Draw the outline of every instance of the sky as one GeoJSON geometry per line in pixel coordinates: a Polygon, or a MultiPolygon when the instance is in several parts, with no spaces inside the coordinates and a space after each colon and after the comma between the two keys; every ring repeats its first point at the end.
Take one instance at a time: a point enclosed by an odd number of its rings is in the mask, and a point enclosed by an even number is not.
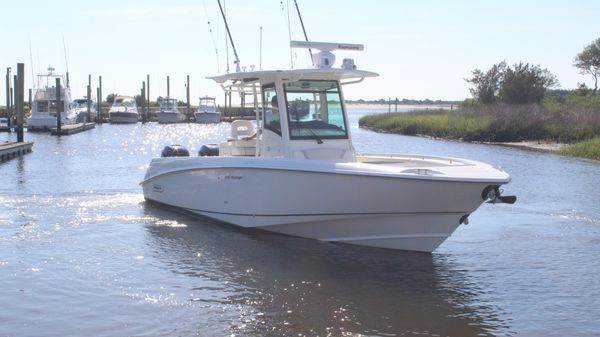
{"type": "MultiPolygon", "coordinates": [[[[597,23],[600,1],[538,1],[516,0],[494,1],[462,0],[447,1],[351,0],[297,0],[310,41],[365,44],[364,51],[335,51],[338,68],[343,58],[353,58],[358,68],[379,73],[379,77],[345,87],[345,99],[421,99],[461,100],[471,97],[466,79],[475,68],[485,70],[503,60],[510,64],[525,62],[546,68],[558,77],[561,89],[573,89],[580,83],[594,86],[590,76],[581,74],[573,65],[574,58],[588,44],[600,37],[600,27],[597,23]]],[[[212,95],[223,101],[223,93],[216,83],[205,78],[216,75],[235,70],[233,52],[230,46],[226,52],[225,30],[216,0],[135,0],[71,1],[65,0],[35,1],[8,1],[2,4],[0,28],[4,40],[0,49],[0,106],[6,103],[5,75],[7,66],[16,69],[16,63],[25,63],[25,88],[32,88],[33,75],[45,73],[50,65],[60,73],[69,72],[73,98],[84,97],[89,73],[92,77],[93,92],[98,85],[98,76],[102,76],[104,98],[108,93],[138,95],[143,83],[150,74],[151,99],[167,95],[167,76],[170,76],[171,96],[185,101],[186,74],[190,76],[191,103],[196,105],[199,96],[212,95]]],[[[304,40],[293,0],[223,0],[230,28],[242,66],[269,69],[307,68],[311,63],[306,49],[289,50],[289,40],[304,40]]]]}

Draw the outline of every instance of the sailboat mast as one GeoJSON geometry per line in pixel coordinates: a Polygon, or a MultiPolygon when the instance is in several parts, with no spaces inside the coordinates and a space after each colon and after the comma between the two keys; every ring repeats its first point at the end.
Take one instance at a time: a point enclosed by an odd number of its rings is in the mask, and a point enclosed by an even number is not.
{"type": "Polygon", "coordinates": [[[225,14],[221,5],[220,0],[217,0],[220,9],[225,25],[226,30],[233,49],[236,60],[235,62],[236,64],[236,72],[240,72],[240,63],[238,55],[232,38],[228,25],[225,14]]]}

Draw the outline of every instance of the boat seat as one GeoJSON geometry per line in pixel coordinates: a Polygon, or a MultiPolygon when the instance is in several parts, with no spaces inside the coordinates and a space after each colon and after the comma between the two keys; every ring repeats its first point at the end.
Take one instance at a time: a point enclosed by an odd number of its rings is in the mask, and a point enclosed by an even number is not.
{"type": "Polygon", "coordinates": [[[247,120],[236,120],[231,123],[231,139],[235,141],[240,139],[244,137],[248,137],[253,135],[257,132],[252,122],[247,120]]]}
{"type": "Polygon", "coordinates": [[[226,143],[220,144],[219,151],[219,155],[246,156],[253,156],[256,152],[256,139],[245,139],[243,138],[252,136],[256,133],[256,129],[251,121],[243,120],[236,120],[231,123],[231,136],[226,143]]]}

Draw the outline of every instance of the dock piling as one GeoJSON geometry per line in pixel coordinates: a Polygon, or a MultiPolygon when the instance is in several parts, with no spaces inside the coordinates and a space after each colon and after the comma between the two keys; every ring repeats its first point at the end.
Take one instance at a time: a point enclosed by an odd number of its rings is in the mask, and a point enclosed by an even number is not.
{"type": "Polygon", "coordinates": [[[186,91],[187,109],[186,116],[187,121],[191,120],[190,119],[191,114],[190,103],[190,78],[188,74],[187,76],[186,91]]]}
{"type": "Polygon", "coordinates": [[[16,85],[17,93],[16,95],[17,101],[16,115],[17,119],[17,141],[20,143],[24,142],[24,132],[23,128],[24,110],[24,63],[17,63],[17,80],[15,84],[16,85]]]}
{"type": "Polygon", "coordinates": [[[56,113],[57,119],[57,130],[60,131],[61,129],[61,114],[62,110],[60,105],[61,91],[61,85],[60,78],[56,78],[56,109],[57,115],[56,113]]]}
{"type": "Polygon", "coordinates": [[[102,76],[99,76],[99,80],[98,95],[97,93],[98,99],[98,116],[97,121],[98,123],[102,123],[103,119],[102,108],[102,76]]]}
{"type": "Polygon", "coordinates": [[[91,121],[92,117],[91,119],[91,74],[88,75],[87,95],[87,117],[86,121],[91,121]]]}

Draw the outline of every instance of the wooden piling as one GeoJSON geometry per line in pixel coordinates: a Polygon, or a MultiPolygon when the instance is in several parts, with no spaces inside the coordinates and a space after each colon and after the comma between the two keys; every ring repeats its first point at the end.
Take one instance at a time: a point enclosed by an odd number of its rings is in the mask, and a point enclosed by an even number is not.
{"type": "Polygon", "coordinates": [[[7,67],[6,80],[6,114],[8,118],[8,125],[10,129],[12,122],[11,118],[12,116],[10,113],[10,77],[11,67],[7,67]]]}
{"type": "Polygon", "coordinates": [[[92,117],[91,119],[91,74],[88,75],[87,95],[87,117],[86,121],[91,121],[92,117]]]}
{"type": "Polygon", "coordinates": [[[142,107],[143,119],[148,120],[148,111],[146,108],[146,82],[143,81],[142,84],[141,96],[142,100],[142,107]]]}
{"type": "Polygon", "coordinates": [[[147,101],[146,99],[147,110],[146,110],[148,115],[147,118],[149,118],[150,110],[150,102],[151,98],[150,93],[150,76],[151,75],[147,74],[147,83],[146,81],[147,87],[147,96],[146,94],[147,101]]]}
{"type": "Polygon", "coordinates": [[[25,72],[23,63],[17,63],[17,81],[16,85],[17,93],[16,97],[17,99],[17,107],[16,111],[17,117],[17,141],[21,143],[24,142],[24,132],[23,128],[24,110],[24,76],[25,72]]]}
{"type": "Polygon", "coordinates": [[[171,97],[170,96],[170,78],[171,77],[167,76],[167,98],[171,97]]]}
{"type": "Polygon", "coordinates": [[[33,92],[31,88],[29,88],[28,106],[31,112],[33,109],[32,103],[33,97],[33,92]]]}
{"type": "Polygon", "coordinates": [[[190,105],[190,78],[188,74],[187,76],[186,93],[187,105],[186,120],[189,121],[190,119],[191,112],[190,105]]]}
{"type": "Polygon", "coordinates": [[[56,101],[57,121],[57,130],[60,131],[61,129],[61,108],[60,104],[61,90],[61,85],[60,78],[56,78],[56,101]]]}
{"type": "Polygon", "coordinates": [[[98,120],[97,118],[98,123],[102,123],[103,122],[102,105],[102,100],[103,102],[102,95],[102,76],[99,76],[98,98],[98,110],[99,108],[98,120]]]}

